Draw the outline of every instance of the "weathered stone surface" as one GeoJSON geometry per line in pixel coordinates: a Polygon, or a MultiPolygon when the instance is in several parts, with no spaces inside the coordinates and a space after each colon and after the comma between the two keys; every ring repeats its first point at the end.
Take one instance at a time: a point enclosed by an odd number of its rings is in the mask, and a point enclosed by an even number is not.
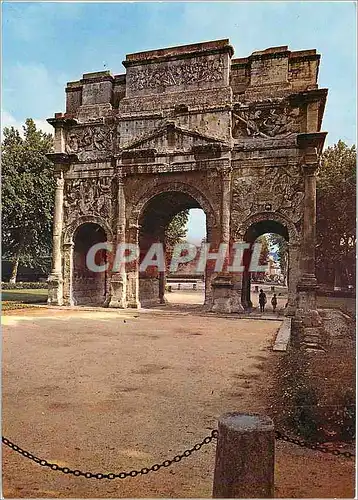
{"type": "Polygon", "coordinates": [[[274,498],[274,457],[275,445],[274,426],[272,421],[269,417],[256,414],[229,413],[220,417],[218,425],[218,438],[214,476],[213,493],[213,498],[274,498]]]}
{"type": "MultiPolygon", "coordinates": [[[[285,45],[255,52],[246,58],[232,59],[233,51],[228,39],[126,55],[126,74],[112,76],[108,71],[84,74],[81,80],[68,83],[66,90],[66,113],[57,113],[49,121],[55,128],[55,153],[51,157],[64,179],[63,192],[57,191],[54,240],[55,274],[62,273],[64,302],[70,304],[73,300],[72,287],[76,272],[73,255],[77,229],[84,224],[96,224],[104,230],[107,243],[126,241],[143,245],[149,236],[163,241],[165,224],[181,209],[201,207],[206,212],[208,240],[215,249],[222,242],[241,240],[252,242],[262,232],[278,232],[289,240],[290,260],[289,311],[294,315],[298,304],[301,317],[316,310],[314,289],[311,282],[315,232],[311,221],[315,210],[315,172],[326,134],[320,132],[327,91],[317,87],[317,74],[320,56],[313,50],[291,52],[285,45]],[[118,175],[122,180],[121,192],[116,188],[118,175]],[[58,233],[62,233],[62,248],[58,233]]],[[[138,307],[141,293],[145,300],[157,300],[157,286],[145,285],[147,292],[141,292],[138,268],[127,269],[127,280],[114,276],[110,287],[111,272],[107,272],[104,303],[138,307]]],[[[234,289],[226,291],[228,309],[240,309],[240,278],[234,276],[234,289]]],[[[211,285],[212,271],[207,270],[206,305],[214,306],[211,285]]]]}

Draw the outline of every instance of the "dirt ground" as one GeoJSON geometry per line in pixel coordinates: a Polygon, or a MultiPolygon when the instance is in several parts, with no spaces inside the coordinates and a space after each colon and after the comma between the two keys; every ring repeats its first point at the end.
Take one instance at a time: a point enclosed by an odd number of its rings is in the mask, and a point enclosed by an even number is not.
{"type": "MultiPolygon", "coordinates": [[[[270,348],[280,321],[211,317],[196,311],[165,310],[144,310],[140,312],[37,309],[9,312],[3,319],[3,373],[2,430],[4,435],[35,455],[61,465],[93,472],[115,472],[146,467],[170,457],[200,441],[216,427],[218,416],[228,411],[246,411],[265,412],[265,391],[269,374],[266,370],[275,355],[270,348]]],[[[6,498],[57,497],[91,498],[146,497],[211,497],[215,446],[209,445],[191,457],[158,472],[136,478],[110,481],[70,477],[41,467],[3,446],[3,494],[6,498]]],[[[279,442],[276,447],[276,497],[353,497],[353,461],[328,456],[279,442]]]]}

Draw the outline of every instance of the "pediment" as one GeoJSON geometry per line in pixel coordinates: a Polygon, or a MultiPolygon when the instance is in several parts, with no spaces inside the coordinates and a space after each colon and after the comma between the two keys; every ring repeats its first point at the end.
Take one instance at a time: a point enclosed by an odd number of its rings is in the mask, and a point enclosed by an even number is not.
{"type": "Polygon", "coordinates": [[[194,130],[187,129],[177,125],[173,122],[169,121],[163,125],[145,135],[143,135],[124,145],[121,149],[125,151],[134,150],[154,150],[159,153],[164,153],[174,151],[186,152],[191,151],[197,146],[204,146],[210,144],[224,145],[226,142],[216,137],[194,130]]]}

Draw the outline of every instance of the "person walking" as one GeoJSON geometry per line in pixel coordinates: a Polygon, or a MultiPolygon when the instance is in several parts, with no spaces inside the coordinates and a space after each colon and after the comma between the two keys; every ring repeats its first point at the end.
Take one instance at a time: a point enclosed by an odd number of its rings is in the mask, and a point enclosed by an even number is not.
{"type": "Polygon", "coordinates": [[[272,298],[271,301],[272,306],[274,314],[276,312],[277,304],[277,298],[276,293],[274,293],[272,298]]]}
{"type": "Polygon", "coordinates": [[[259,297],[259,301],[260,311],[262,313],[264,312],[266,301],[267,303],[266,294],[262,291],[264,290],[260,289],[259,297]]]}

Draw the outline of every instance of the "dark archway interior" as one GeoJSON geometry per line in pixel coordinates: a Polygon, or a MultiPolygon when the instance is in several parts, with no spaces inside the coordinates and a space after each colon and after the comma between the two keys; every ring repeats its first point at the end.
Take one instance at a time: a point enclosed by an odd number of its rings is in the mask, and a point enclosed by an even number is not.
{"type": "MultiPolygon", "coordinates": [[[[74,304],[79,305],[95,305],[99,306],[104,305],[106,298],[106,288],[107,272],[94,272],[87,268],[86,261],[87,253],[94,244],[107,241],[105,231],[99,225],[92,223],[87,223],[80,226],[77,230],[74,236],[73,271],[73,282],[72,295],[74,304]]],[[[107,263],[107,256],[105,250],[101,250],[96,253],[95,262],[98,266],[107,263]]]]}
{"type": "Polygon", "coordinates": [[[264,220],[251,225],[247,230],[244,238],[245,242],[253,243],[257,238],[264,234],[271,233],[279,234],[287,240],[285,241],[289,241],[289,237],[287,228],[282,224],[276,221],[272,220],[264,220]]]}
{"type": "MultiPolygon", "coordinates": [[[[251,225],[247,230],[244,237],[244,241],[253,245],[260,236],[269,233],[277,234],[283,237],[287,241],[289,241],[288,228],[279,222],[272,220],[263,220],[265,221],[260,221],[251,225]]],[[[251,298],[251,274],[249,270],[252,254],[252,247],[244,251],[243,261],[244,269],[242,280],[242,304],[245,309],[251,309],[253,304],[251,298]]]]}
{"type": "Polygon", "coordinates": [[[151,235],[154,239],[157,236],[161,238],[164,231],[175,215],[184,210],[194,208],[201,208],[198,202],[188,194],[180,192],[166,192],[156,196],[150,200],[144,209],[139,222],[140,226],[140,238],[151,235]]]}
{"type": "MultiPolygon", "coordinates": [[[[170,191],[160,194],[152,198],[144,208],[139,221],[139,233],[140,263],[153,243],[163,243],[165,248],[165,232],[173,217],[184,210],[196,208],[202,208],[198,202],[193,197],[186,193],[179,191],[170,191]]],[[[160,273],[157,268],[153,266],[145,271],[140,273],[140,284],[139,289],[140,301],[143,306],[160,302],[164,303],[165,283],[165,273],[160,273]]]]}

